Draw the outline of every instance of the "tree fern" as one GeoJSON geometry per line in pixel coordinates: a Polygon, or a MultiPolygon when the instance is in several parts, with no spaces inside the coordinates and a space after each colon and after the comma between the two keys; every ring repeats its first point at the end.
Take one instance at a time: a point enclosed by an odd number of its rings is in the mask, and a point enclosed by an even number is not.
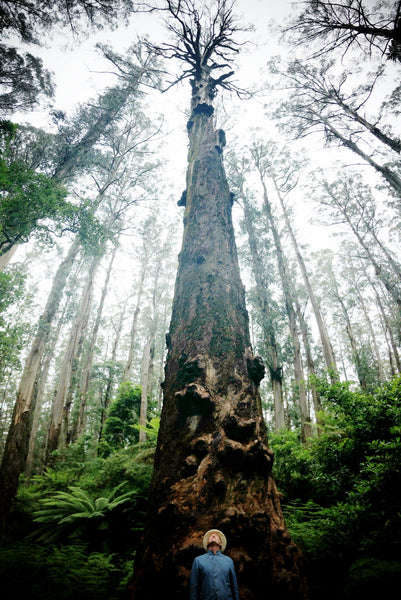
{"type": "Polygon", "coordinates": [[[34,522],[42,524],[32,536],[43,542],[52,542],[63,537],[74,538],[81,535],[86,531],[93,534],[94,530],[105,530],[108,526],[108,518],[116,509],[136,496],[136,489],[121,494],[117,494],[125,484],[124,482],[109,491],[105,491],[99,498],[94,498],[85,490],[76,486],[70,486],[68,491],[59,491],[41,500],[41,508],[33,512],[34,522]]]}

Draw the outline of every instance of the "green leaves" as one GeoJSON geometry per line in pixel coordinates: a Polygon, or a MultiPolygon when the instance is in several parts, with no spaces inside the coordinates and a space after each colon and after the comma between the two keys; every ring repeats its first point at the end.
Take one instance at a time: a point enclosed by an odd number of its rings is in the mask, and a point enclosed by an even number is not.
{"type": "Polygon", "coordinates": [[[74,538],[85,535],[85,528],[89,534],[93,528],[103,530],[108,528],[107,517],[122,505],[133,500],[137,490],[133,490],[117,495],[126,482],[122,482],[100,497],[94,498],[85,490],[77,486],[69,486],[69,492],[61,491],[41,500],[41,508],[33,513],[35,522],[44,524],[33,536],[42,542],[51,542],[61,538],[74,538]]]}

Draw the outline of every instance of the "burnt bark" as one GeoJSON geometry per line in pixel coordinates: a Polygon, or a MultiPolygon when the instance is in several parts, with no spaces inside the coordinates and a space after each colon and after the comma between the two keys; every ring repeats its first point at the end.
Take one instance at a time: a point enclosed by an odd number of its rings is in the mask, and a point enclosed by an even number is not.
{"type": "Polygon", "coordinates": [[[164,401],[150,497],[148,519],[141,547],[136,556],[135,571],[130,588],[134,600],[156,599],[172,589],[176,600],[187,599],[190,570],[194,557],[202,552],[201,538],[207,529],[218,526],[229,539],[228,553],[235,561],[242,600],[258,600],[269,596],[283,600],[307,598],[307,590],[299,550],[291,540],[284,521],[279,495],[271,474],[273,454],[269,448],[258,388],[265,369],[251,349],[244,290],[240,277],[231,213],[231,199],[222,161],[221,149],[213,124],[211,100],[214,94],[212,80],[203,71],[193,79],[191,115],[188,125],[190,143],[183,241],[180,254],[169,334],[164,387],[164,401]]]}

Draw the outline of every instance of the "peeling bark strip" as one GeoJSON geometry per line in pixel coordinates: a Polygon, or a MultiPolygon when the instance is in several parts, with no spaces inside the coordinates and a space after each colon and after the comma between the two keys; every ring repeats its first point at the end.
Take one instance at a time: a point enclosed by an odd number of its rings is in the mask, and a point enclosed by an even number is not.
{"type": "Polygon", "coordinates": [[[189,575],[193,559],[203,551],[201,543],[204,532],[213,527],[221,529],[228,538],[228,553],[235,562],[242,600],[260,600],[267,598],[299,600],[307,598],[307,590],[300,555],[285,526],[277,490],[272,477],[272,453],[268,446],[258,387],[264,371],[261,361],[252,355],[244,290],[240,277],[231,214],[231,199],[213,124],[211,103],[215,89],[203,70],[201,77],[194,76],[189,134],[190,144],[188,160],[184,230],[169,335],[164,387],[164,402],[150,498],[148,519],[141,547],[136,556],[134,577],[130,587],[133,600],[155,600],[165,596],[168,589],[177,600],[187,600],[189,575]]]}

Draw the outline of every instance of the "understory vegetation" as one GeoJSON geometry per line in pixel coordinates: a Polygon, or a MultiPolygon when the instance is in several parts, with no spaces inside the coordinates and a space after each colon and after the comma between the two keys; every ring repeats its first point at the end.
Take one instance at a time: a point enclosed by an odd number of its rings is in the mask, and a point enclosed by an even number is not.
{"type": "MultiPolygon", "coordinates": [[[[324,380],[316,381],[323,406],[318,433],[305,443],[301,442],[300,430],[294,429],[269,434],[270,444],[275,452],[274,474],[279,489],[288,527],[294,540],[304,551],[313,598],[348,599],[373,596],[392,590],[401,573],[401,377],[397,377],[371,394],[352,388],[350,383],[327,384],[324,380]]],[[[86,438],[58,454],[54,466],[21,485],[11,518],[10,536],[0,549],[0,584],[2,595],[6,590],[9,598],[58,599],[120,600],[125,596],[145,515],[156,441],[158,420],[153,418],[146,443],[121,446],[114,413],[114,436],[110,436],[106,451],[93,447],[86,438]],[[24,572],[23,581],[18,574],[24,572]]]]}

